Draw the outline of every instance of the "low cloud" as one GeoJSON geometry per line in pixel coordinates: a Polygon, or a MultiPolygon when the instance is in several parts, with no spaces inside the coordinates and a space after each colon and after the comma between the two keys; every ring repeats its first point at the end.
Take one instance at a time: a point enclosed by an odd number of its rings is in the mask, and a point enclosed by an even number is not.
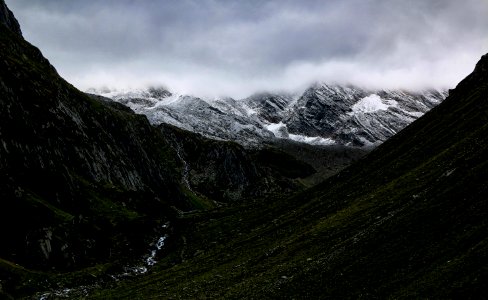
{"type": "Polygon", "coordinates": [[[160,1],[152,0],[64,1],[60,0],[6,0],[21,23],[25,37],[41,49],[65,78],[81,89],[106,86],[113,88],[141,87],[147,85],[164,85],[175,91],[205,96],[230,96],[238,98],[263,90],[299,91],[311,83],[317,81],[354,84],[374,88],[397,88],[416,89],[430,87],[439,88],[452,87],[470,72],[481,55],[488,51],[488,5],[485,1],[471,0],[392,1],[369,0],[321,1],[253,0],[249,1],[197,0],[160,1]]]}

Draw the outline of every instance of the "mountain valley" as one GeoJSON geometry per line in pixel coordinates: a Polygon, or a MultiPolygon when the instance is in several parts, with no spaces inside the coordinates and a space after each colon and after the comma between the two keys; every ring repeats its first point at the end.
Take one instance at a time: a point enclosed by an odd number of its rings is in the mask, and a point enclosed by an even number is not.
{"type": "Polygon", "coordinates": [[[176,94],[161,88],[133,91],[90,90],[85,94],[64,80],[38,49],[27,42],[13,13],[0,1],[0,235],[0,299],[281,299],[376,298],[482,299],[488,291],[488,201],[488,54],[484,55],[471,73],[452,90],[426,90],[419,92],[381,90],[317,83],[298,95],[262,93],[243,99],[208,99],[176,94]]]}

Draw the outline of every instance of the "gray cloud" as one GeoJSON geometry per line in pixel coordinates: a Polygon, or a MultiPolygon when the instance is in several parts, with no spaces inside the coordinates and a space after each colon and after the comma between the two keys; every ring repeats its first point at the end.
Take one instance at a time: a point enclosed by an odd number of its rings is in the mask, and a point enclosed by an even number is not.
{"type": "Polygon", "coordinates": [[[141,86],[151,84],[163,84],[176,91],[209,96],[226,95],[241,97],[260,90],[300,90],[315,80],[356,84],[368,87],[402,88],[451,87],[470,72],[481,55],[488,51],[488,3],[484,0],[409,0],[328,0],[293,1],[289,0],[169,0],[165,1],[145,0],[66,1],[62,0],[6,0],[20,21],[25,37],[40,48],[66,79],[82,89],[104,86],[120,88],[141,86]]]}

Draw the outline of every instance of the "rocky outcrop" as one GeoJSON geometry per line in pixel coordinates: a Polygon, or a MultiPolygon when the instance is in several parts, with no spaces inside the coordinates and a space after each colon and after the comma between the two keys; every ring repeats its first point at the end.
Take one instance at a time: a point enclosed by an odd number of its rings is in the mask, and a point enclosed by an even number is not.
{"type": "Polygon", "coordinates": [[[447,91],[427,90],[420,92],[381,90],[368,90],[350,86],[343,86],[323,84],[316,84],[305,92],[296,103],[290,114],[283,121],[289,133],[310,136],[318,136],[331,139],[341,144],[357,146],[372,145],[377,145],[391,137],[428,111],[443,101],[447,95],[447,91]]]}
{"type": "Polygon", "coordinates": [[[5,26],[13,32],[21,36],[22,36],[22,34],[19,23],[16,19],[13,14],[6,5],[4,1],[5,0],[0,0],[0,24],[4,25],[5,26]]]}
{"type": "Polygon", "coordinates": [[[206,99],[185,95],[173,95],[166,91],[156,96],[150,90],[128,91],[90,91],[104,95],[128,106],[138,113],[145,114],[153,124],[170,124],[215,139],[234,141],[246,147],[259,147],[264,143],[273,142],[277,139],[281,139],[317,145],[376,146],[389,138],[441,102],[447,95],[447,91],[427,90],[417,92],[384,90],[369,90],[352,86],[331,85],[324,83],[319,83],[310,87],[301,95],[261,93],[242,100],[228,98],[216,99],[206,99]]]}
{"type": "Polygon", "coordinates": [[[461,82],[457,85],[456,89],[450,91],[450,93],[460,93],[464,92],[469,89],[472,85],[484,86],[488,85],[488,54],[486,54],[481,57],[480,61],[476,65],[474,71],[466,78],[461,82]]]}
{"type": "MultiPolygon", "coordinates": [[[[33,269],[75,269],[99,263],[133,257],[144,251],[157,223],[175,218],[179,212],[214,207],[216,201],[226,204],[247,198],[264,196],[277,192],[289,192],[300,188],[294,179],[314,172],[312,167],[288,157],[287,162],[301,172],[294,174],[285,174],[274,166],[260,162],[261,156],[245,151],[241,146],[231,143],[212,141],[181,131],[159,129],[151,125],[145,116],[135,114],[130,108],[106,98],[82,93],[63,80],[38,49],[29,44],[9,28],[0,25],[0,126],[0,234],[2,238],[0,258],[33,269]]],[[[163,89],[148,90],[148,98],[166,98],[172,95],[163,89]]]]}
{"type": "Polygon", "coordinates": [[[251,96],[245,100],[247,104],[256,114],[262,122],[273,123],[277,123],[281,122],[286,115],[287,110],[290,105],[294,99],[292,95],[285,94],[281,95],[268,93],[262,93],[251,96]]]}
{"type": "Polygon", "coordinates": [[[180,163],[174,150],[162,134],[147,121],[146,117],[135,114],[125,107],[88,97],[63,80],[37,49],[26,42],[15,31],[17,24],[2,1],[2,21],[10,27],[0,26],[0,112],[0,232],[2,237],[1,258],[32,268],[74,268],[136,253],[139,246],[147,245],[143,241],[151,231],[154,221],[170,218],[174,213],[170,207],[174,206],[181,210],[195,209],[180,181],[180,163]]]}
{"type": "Polygon", "coordinates": [[[275,149],[269,149],[249,150],[236,143],[232,142],[210,140],[197,134],[182,130],[170,125],[162,124],[159,128],[178,154],[185,167],[182,171],[182,176],[189,189],[205,198],[217,201],[217,205],[227,205],[246,202],[250,200],[256,201],[267,196],[285,193],[293,193],[304,187],[294,179],[306,177],[315,173],[314,168],[290,155],[275,149]]]}

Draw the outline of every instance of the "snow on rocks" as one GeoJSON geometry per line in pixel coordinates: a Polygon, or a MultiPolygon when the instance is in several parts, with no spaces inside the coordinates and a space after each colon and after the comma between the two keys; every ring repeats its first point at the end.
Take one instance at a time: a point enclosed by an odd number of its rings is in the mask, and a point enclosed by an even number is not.
{"type": "Polygon", "coordinates": [[[244,146],[259,147],[264,142],[276,139],[282,139],[315,145],[327,145],[338,144],[352,146],[364,146],[377,145],[384,141],[444,100],[447,95],[447,91],[433,89],[419,92],[410,92],[399,90],[379,90],[373,91],[351,86],[330,85],[325,83],[316,83],[300,95],[263,93],[253,95],[244,99],[220,98],[210,99],[172,93],[165,89],[150,88],[146,89],[112,91],[91,89],[89,92],[107,97],[128,106],[137,113],[146,115],[151,123],[157,125],[164,123],[197,133],[212,139],[234,141],[244,146]]]}

